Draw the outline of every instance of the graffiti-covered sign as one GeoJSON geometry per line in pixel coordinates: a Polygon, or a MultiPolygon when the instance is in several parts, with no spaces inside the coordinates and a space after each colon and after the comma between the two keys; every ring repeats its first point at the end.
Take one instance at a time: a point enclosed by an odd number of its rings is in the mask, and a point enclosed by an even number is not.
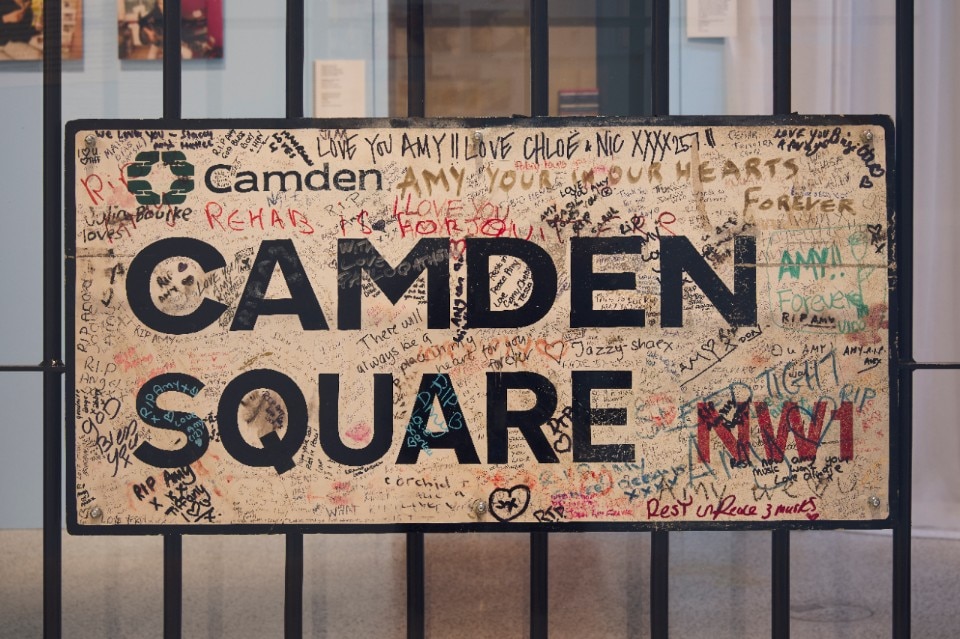
{"type": "Polygon", "coordinates": [[[223,531],[350,526],[373,530],[790,527],[882,523],[890,512],[894,255],[889,167],[893,130],[887,117],[265,121],[87,121],[67,127],[67,255],[69,524],[73,532],[223,531]]]}

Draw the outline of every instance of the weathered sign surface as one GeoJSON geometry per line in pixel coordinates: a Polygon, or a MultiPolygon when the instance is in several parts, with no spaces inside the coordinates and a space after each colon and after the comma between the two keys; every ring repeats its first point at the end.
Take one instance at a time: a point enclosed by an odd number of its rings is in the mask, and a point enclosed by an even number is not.
{"type": "Polygon", "coordinates": [[[219,530],[366,525],[375,529],[681,527],[819,526],[827,522],[883,522],[890,513],[892,274],[889,173],[892,127],[886,117],[794,117],[777,119],[304,121],[75,122],[68,126],[68,414],[70,529],[75,532],[145,532],[169,529],[219,530]]]}

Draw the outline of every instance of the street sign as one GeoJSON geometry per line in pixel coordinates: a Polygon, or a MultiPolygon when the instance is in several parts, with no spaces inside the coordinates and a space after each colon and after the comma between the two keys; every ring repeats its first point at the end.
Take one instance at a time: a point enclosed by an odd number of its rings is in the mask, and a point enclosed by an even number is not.
{"type": "Polygon", "coordinates": [[[231,532],[274,530],[540,530],[880,526],[890,518],[891,476],[894,245],[890,169],[893,129],[888,117],[791,116],[764,118],[402,120],[80,121],[67,126],[67,170],[68,526],[74,533],[231,532]]]}

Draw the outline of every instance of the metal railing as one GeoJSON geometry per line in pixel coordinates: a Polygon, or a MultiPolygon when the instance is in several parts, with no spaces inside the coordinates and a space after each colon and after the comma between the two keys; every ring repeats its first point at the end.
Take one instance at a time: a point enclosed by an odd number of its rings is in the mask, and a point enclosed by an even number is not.
{"type": "MultiPolygon", "coordinates": [[[[0,366],[0,371],[42,372],[44,412],[43,463],[43,578],[44,638],[61,637],[62,589],[61,498],[63,487],[61,448],[64,435],[62,377],[65,371],[61,342],[63,326],[61,241],[62,237],[61,0],[47,0],[44,4],[43,173],[43,356],[41,364],[0,366]]],[[[897,262],[900,354],[896,365],[900,415],[891,415],[894,471],[892,636],[903,639],[910,636],[912,413],[913,371],[920,369],[960,369],[960,363],[920,363],[913,361],[912,319],[913,233],[912,225],[914,116],[913,102],[914,14],[913,0],[896,0],[896,108],[895,189],[899,251],[897,262]]],[[[286,118],[303,118],[304,0],[286,0],[286,118]]],[[[408,116],[425,116],[425,61],[424,0],[407,0],[408,116]]],[[[548,112],[548,0],[530,0],[531,66],[531,115],[542,116],[548,112]]],[[[773,0],[773,114],[790,113],[791,0],[773,0]]],[[[777,639],[790,636],[790,531],[778,529],[772,533],[771,634],[777,639]]],[[[669,115],[669,0],[652,0],[652,115],[669,115]]],[[[548,533],[534,532],[530,534],[530,635],[537,639],[548,636],[548,533]]],[[[669,532],[651,532],[650,615],[652,637],[668,637],[669,532]]],[[[182,622],[182,535],[164,534],[164,637],[180,638],[182,622]]],[[[301,637],[303,624],[303,534],[286,534],[284,636],[301,637]]],[[[407,533],[407,636],[425,636],[424,533],[407,533]]],[[[163,61],[163,118],[171,121],[181,118],[181,64],[179,47],[166,46],[163,61]]],[[[168,43],[180,41],[180,0],[166,0],[164,29],[168,43]]],[[[631,14],[644,3],[633,0],[631,14]]]]}

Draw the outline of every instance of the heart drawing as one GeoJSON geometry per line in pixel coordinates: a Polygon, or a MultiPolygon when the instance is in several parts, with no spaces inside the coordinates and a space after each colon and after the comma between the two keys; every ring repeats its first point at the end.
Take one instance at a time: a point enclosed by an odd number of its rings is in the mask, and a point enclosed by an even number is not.
{"type": "Polygon", "coordinates": [[[535,346],[538,351],[557,362],[560,363],[565,354],[568,349],[568,344],[562,340],[558,340],[551,343],[546,342],[544,339],[540,338],[536,342],[535,346]]]}
{"type": "Polygon", "coordinates": [[[523,514],[529,506],[530,498],[530,487],[521,484],[508,489],[497,488],[491,494],[489,500],[489,509],[494,518],[504,522],[512,520],[523,514]]]}

